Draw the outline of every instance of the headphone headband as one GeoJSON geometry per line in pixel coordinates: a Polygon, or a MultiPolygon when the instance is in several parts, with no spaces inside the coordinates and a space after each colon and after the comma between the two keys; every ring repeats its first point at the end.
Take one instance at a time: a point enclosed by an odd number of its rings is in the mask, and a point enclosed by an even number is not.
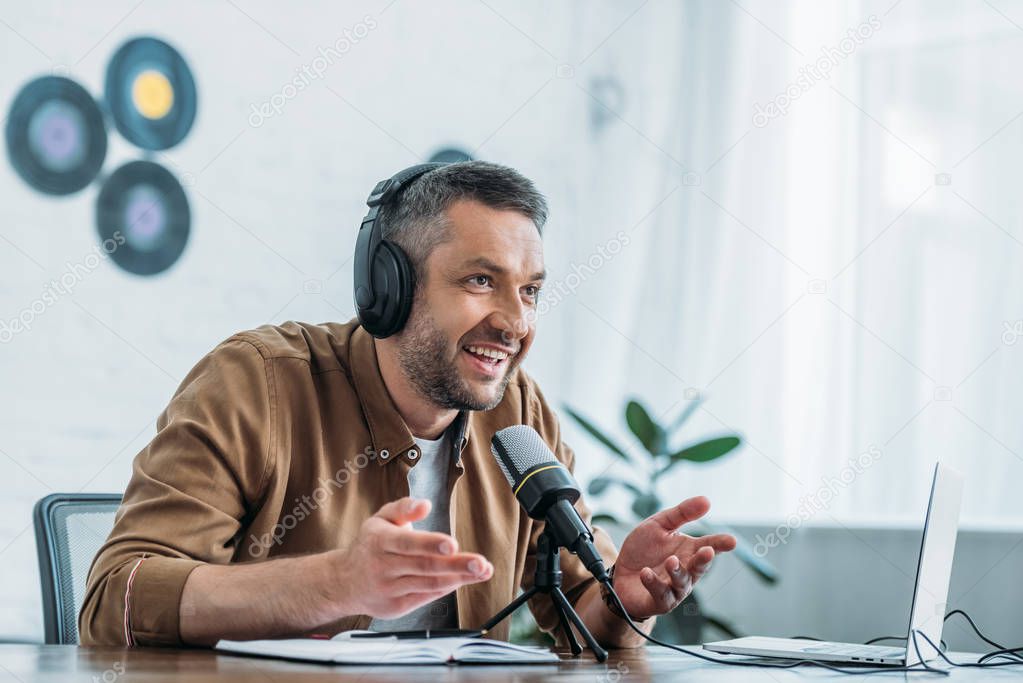
{"type": "Polygon", "coordinates": [[[354,298],[357,315],[363,327],[377,338],[384,338],[397,332],[404,326],[409,314],[414,293],[414,270],[408,257],[398,245],[382,238],[383,227],[380,212],[386,206],[396,201],[402,190],[422,175],[447,164],[439,162],[430,162],[409,167],[376,184],[367,199],[369,210],[363,219],[358,234],[354,259],[354,298]]]}

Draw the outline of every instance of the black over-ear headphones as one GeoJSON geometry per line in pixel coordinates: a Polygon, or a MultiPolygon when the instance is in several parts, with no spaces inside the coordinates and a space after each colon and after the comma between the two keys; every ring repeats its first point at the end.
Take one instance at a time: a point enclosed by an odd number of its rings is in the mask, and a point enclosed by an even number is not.
{"type": "Polygon", "coordinates": [[[402,190],[423,174],[449,164],[434,162],[412,166],[376,184],[367,200],[370,209],[362,221],[357,240],[354,258],[354,300],[359,321],[369,333],[378,338],[388,337],[402,329],[410,313],[415,289],[415,273],[409,257],[396,243],[382,238],[383,221],[378,218],[382,208],[396,200],[402,190]]]}

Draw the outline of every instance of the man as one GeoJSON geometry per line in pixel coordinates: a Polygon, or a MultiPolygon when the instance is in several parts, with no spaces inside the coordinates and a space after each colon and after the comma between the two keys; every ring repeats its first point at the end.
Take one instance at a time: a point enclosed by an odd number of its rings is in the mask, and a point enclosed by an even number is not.
{"type": "MultiPolygon", "coordinates": [[[[561,441],[558,421],[536,384],[520,367],[534,340],[536,303],[544,277],[541,234],[547,215],[546,201],[530,181],[508,167],[475,161],[443,166],[420,175],[380,208],[381,236],[407,256],[414,279],[411,309],[397,333],[371,336],[359,321],[314,325],[291,322],[235,334],[203,358],[187,376],[160,417],[156,437],[137,457],[115,526],[92,566],[78,626],[82,643],[121,645],[211,645],[219,639],[247,639],[332,633],[355,628],[382,630],[479,626],[532,583],[537,540],[544,526],[523,513],[489,449],[493,433],[514,423],[531,425],[569,469],[575,454],[561,441]]],[[[696,496],[647,519],[628,535],[619,553],[603,530],[594,528],[595,543],[613,573],[614,585],[628,613],[646,629],[685,598],[717,552],[734,549],[735,538],[722,534],[695,539],[677,529],[708,511],[708,500],[696,496]]],[[[600,588],[575,557],[562,552],[563,590],[597,640],[607,647],[637,646],[643,641],[605,601],[600,588]]],[[[540,627],[553,633],[558,616],[542,594],[529,603],[540,627]]],[[[507,638],[507,620],[488,635],[507,638]]],[[[582,500],[575,506],[588,524],[591,514],[582,500]]],[[[357,277],[366,262],[356,255],[357,277]]]]}

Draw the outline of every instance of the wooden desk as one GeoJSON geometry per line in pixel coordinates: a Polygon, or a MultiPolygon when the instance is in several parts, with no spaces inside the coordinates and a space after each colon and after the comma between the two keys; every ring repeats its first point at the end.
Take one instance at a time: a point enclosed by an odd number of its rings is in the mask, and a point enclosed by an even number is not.
{"type": "MultiPolygon", "coordinates": [[[[625,681],[721,681],[730,682],[763,681],[767,683],[825,678],[829,680],[937,680],[934,675],[893,673],[864,676],[845,676],[820,669],[805,668],[795,671],[730,667],[710,663],[659,648],[613,651],[607,663],[598,664],[588,657],[567,658],[557,665],[505,666],[330,666],[219,654],[209,650],[169,650],[142,648],[80,648],[75,646],[0,644],[0,682],[25,683],[37,681],[64,683],[75,681],[109,683],[181,681],[198,682],[247,681],[330,681],[359,680],[369,683],[383,681],[398,683],[410,681],[492,681],[513,679],[520,682],[562,680],[578,683],[619,683],[625,681]]],[[[956,669],[950,678],[956,680],[1007,680],[1020,678],[1023,667],[1003,667],[989,670],[956,669]]],[[[977,656],[957,653],[950,656],[958,662],[977,656]]]]}

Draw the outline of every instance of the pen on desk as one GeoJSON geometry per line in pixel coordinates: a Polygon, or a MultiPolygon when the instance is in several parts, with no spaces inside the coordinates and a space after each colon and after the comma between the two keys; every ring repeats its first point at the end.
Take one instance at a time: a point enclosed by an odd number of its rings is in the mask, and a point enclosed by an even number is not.
{"type": "Polygon", "coordinates": [[[353,638],[386,638],[409,639],[423,639],[453,637],[465,637],[470,638],[483,636],[487,631],[479,630],[437,629],[436,630],[393,632],[376,632],[354,633],[349,636],[353,638]]]}

